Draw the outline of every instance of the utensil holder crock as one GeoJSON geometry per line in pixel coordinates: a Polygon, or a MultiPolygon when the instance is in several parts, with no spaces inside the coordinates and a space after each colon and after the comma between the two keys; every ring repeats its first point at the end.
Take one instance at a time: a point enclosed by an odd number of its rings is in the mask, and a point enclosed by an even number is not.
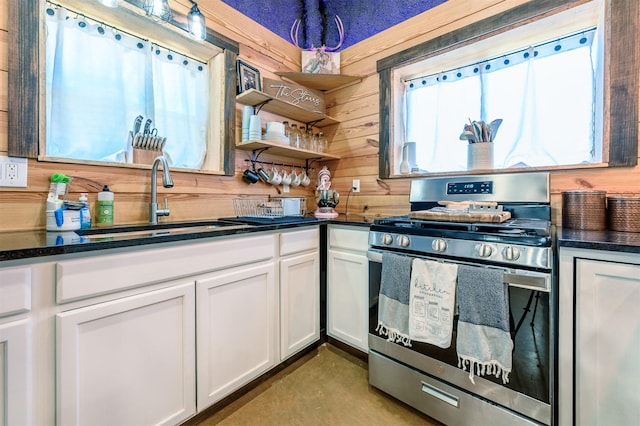
{"type": "Polygon", "coordinates": [[[467,170],[479,169],[493,169],[493,143],[489,142],[480,142],[478,143],[469,143],[468,145],[467,170]]]}

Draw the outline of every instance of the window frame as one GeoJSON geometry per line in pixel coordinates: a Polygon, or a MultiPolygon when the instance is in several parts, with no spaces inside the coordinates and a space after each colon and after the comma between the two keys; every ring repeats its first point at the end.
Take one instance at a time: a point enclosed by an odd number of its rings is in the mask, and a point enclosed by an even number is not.
{"type": "MultiPolygon", "coordinates": [[[[640,62],[640,46],[637,39],[640,8],[636,0],[603,0],[605,8],[604,96],[603,145],[609,148],[603,154],[603,162],[599,167],[625,167],[638,165],[638,124],[639,74],[636,67],[640,62]]],[[[394,160],[394,136],[397,132],[394,116],[394,105],[400,105],[402,94],[398,89],[394,71],[399,68],[461,48],[587,3],[589,0],[538,0],[532,1],[417,45],[377,61],[380,95],[379,178],[397,178],[410,176],[391,173],[394,160]]],[[[536,169],[559,169],[593,168],[595,165],[573,166],[536,167],[536,169]]],[[[526,171],[532,168],[500,169],[500,171],[526,171]]],[[[457,170],[456,174],[474,173],[457,170]]]]}
{"type": "MultiPolygon", "coordinates": [[[[45,123],[44,71],[41,67],[41,58],[44,58],[44,19],[44,0],[21,0],[9,2],[9,71],[8,152],[10,156],[32,158],[41,161],[56,161],[45,157],[44,145],[45,123]]],[[[207,155],[202,170],[180,169],[188,172],[221,174],[232,176],[235,171],[235,103],[236,87],[235,62],[240,49],[238,43],[208,29],[207,34],[207,44],[202,45],[197,59],[206,59],[207,51],[217,51],[208,60],[210,71],[223,76],[223,80],[217,88],[211,87],[211,111],[220,113],[211,116],[208,135],[211,136],[216,128],[220,139],[217,151],[210,151],[212,144],[208,142],[207,155]]],[[[154,24],[170,38],[172,32],[175,39],[186,37],[179,30],[187,34],[186,17],[174,10],[170,25],[154,24]]],[[[119,163],[89,162],[96,165],[122,167],[149,167],[142,165],[128,165],[119,163]]],[[[130,5],[140,8],[142,3],[138,0],[126,0],[130,5]]],[[[78,163],[79,161],[64,159],[64,163],[78,163]]],[[[172,48],[164,39],[162,44],[172,48]]],[[[180,43],[174,40],[168,43],[180,43]]],[[[194,47],[198,42],[194,40],[194,47]]]]}

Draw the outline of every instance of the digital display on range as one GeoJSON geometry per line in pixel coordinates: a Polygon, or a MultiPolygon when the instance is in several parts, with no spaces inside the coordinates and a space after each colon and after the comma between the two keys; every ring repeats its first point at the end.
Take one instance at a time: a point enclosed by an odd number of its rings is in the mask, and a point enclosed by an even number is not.
{"type": "Polygon", "coordinates": [[[458,194],[493,194],[493,181],[483,181],[481,182],[451,182],[447,183],[446,191],[447,195],[458,194]]]}

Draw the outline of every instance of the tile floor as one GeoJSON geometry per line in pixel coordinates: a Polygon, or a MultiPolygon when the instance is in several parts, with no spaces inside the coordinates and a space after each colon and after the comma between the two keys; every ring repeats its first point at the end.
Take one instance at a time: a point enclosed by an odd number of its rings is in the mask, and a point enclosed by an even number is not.
{"type": "Polygon", "coordinates": [[[256,388],[198,424],[202,426],[222,425],[227,426],[287,426],[291,425],[372,426],[380,425],[391,426],[416,425],[436,426],[441,424],[427,417],[372,387],[368,383],[367,363],[329,344],[323,344],[318,350],[298,361],[261,384],[256,388]]]}

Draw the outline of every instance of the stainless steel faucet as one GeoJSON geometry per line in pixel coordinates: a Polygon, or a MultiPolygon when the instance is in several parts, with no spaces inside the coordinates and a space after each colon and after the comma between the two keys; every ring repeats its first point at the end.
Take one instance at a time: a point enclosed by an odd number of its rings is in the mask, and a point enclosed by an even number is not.
{"type": "Polygon", "coordinates": [[[173,180],[170,173],[169,166],[165,157],[163,156],[157,156],[152,163],[151,176],[151,198],[149,208],[150,224],[154,225],[158,223],[158,216],[169,216],[170,212],[167,199],[165,199],[165,209],[158,209],[157,198],[157,191],[156,187],[157,183],[157,175],[158,165],[162,163],[163,183],[164,188],[170,188],[174,186],[173,180]]]}

